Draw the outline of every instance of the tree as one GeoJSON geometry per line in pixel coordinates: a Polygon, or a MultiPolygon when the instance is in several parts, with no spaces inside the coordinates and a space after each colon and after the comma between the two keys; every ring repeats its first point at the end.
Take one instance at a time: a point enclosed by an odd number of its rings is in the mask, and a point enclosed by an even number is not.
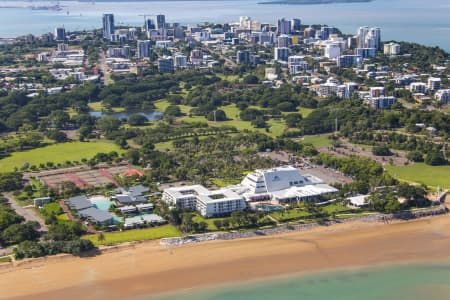
{"type": "Polygon", "coordinates": [[[30,241],[36,240],[39,236],[37,229],[40,229],[39,223],[30,221],[22,224],[14,224],[5,229],[2,233],[1,236],[2,241],[6,244],[17,244],[27,240],[30,241]]]}
{"type": "Polygon", "coordinates": [[[253,75],[248,75],[246,76],[245,76],[243,81],[244,81],[245,84],[258,84],[259,80],[257,76],[253,75]]]}
{"type": "Polygon", "coordinates": [[[226,113],[222,110],[216,110],[208,113],[207,118],[208,121],[226,121],[227,119],[226,113]]]}
{"type": "Polygon", "coordinates": [[[423,162],[424,160],[422,153],[419,151],[411,151],[406,155],[407,159],[412,161],[415,162],[423,162]]]}
{"type": "Polygon", "coordinates": [[[222,228],[223,224],[222,220],[218,219],[216,220],[214,220],[213,223],[215,227],[219,230],[222,228]]]}
{"type": "Polygon", "coordinates": [[[376,146],[372,148],[372,153],[377,156],[389,156],[393,155],[393,154],[387,146],[383,145],[381,146],[376,146]]]}
{"type": "Polygon", "coordinates": [[[179,117],[183,115],[179,106],[175,105],[170,105],[165,109],[164,116],[167,117],[179,117]]]}
{"type": "Polygon", "coordinates": [[[17,172],[9,172],[7,173],[0,173],[0,192],[4,192],[16,190],[20,189],[23,187],[22,174],[17,172]]]}
{"type": "Polygon", "coordinates": [[[97,122],[97,127],[106,134],[109,134],[119,129],[121,122],[116,118],[109,116],[105,116],[107,117],[100,118],[97,122]]]}
{"type": "Polygon", "coordinates": [[[284,116],[285,122],[286,120],[286,125],[290,128],[295,128],[299,126],[302,119],[302,115],[298,113],[292,113],[284,116]]]}
{"type": "Polygon", "coordinates": [[[145,115],[135,114],[137,115],[132,115],[128,120],[128,124],[131,126],[141,126],[145,125],[148,121],[147,117],[143,116],[145,115]]]}
{"type": "Polygon", "coordinates": [[[194,228],[193,215],[192,213],[183,213],[181,219],[181,223],[180,228],[183,232],[188,233],[192,232],[194,228]]]}
{"type": "Polygon", "coordinates": [[[99,242],[103,242],[105,239],[105,234],[104,236],[103,232],[101,232],[97,235],[97,239],[99,242]]]}
{"type": "Polygon", "coordinates": [[[432,150],[426,155],[425,159],[425,163],[432,166],[445,165],[448,163],[446,159],[444,157],[442,153],[436,150],[432,150]]]}

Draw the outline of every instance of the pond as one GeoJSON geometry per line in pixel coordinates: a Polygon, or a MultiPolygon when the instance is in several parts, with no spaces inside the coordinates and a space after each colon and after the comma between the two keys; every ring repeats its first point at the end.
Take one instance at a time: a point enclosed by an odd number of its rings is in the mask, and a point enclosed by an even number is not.
{"type": "Polygon", "coordinates": [[[92,111],[88,113],[92,116],[100,118],[101,117],[109,116],[114,117],[118,119],[127,119],[132,116],[135,115],[141,115],[145,116],[148,120],[152,121],[153,120],[159,120],[163,117],[163,113],[157,111],[145,112],[138,112],[128,111],[111,113],[95,111],[92,111]]]}

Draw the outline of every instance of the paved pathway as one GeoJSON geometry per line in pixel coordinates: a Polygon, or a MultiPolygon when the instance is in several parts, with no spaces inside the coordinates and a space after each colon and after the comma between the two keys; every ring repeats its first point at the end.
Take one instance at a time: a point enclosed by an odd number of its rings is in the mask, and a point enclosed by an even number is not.
{"type": "Polygon", "coordinates": [[[41,228],[40,230],[45,232],[49,229],[48,228],[43,219],[32,209],[28,209],[21,206],[20,206],[11,193],[4,193],[4,197],[7,199],[10,204],[10,205],[16,212],[18,214],[24,217],[26,221],[36,221],[40,224],[41,228]]]}

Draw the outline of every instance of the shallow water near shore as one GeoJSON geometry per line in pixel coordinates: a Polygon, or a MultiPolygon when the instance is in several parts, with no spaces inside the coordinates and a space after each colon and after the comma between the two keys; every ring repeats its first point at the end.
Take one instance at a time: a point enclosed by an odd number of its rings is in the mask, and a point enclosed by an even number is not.
{"type": "Polygon", "coordinates": [[[312,274],[295,275],[267,280],[263,280],[245,284],[225,285],[217,287],[197,288],[159,296],[140,297],[141,300],[147,299],[164,300],[180,299],[189,300],[253,300],[276,299],[280,300],[301,299],[327,300],[331,299],[354,300],[396,299],[420,300],[424,299],[431,300],[450,299],[450,261],[445,261],[441,263],[411,264],[395,266],[367,267],[347,270],[320,272],[312,274]]]}

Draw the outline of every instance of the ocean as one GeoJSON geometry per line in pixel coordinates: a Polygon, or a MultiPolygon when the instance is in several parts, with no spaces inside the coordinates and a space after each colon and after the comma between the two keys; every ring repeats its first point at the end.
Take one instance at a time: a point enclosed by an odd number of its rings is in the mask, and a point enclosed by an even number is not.
{"type": "MultiPolygon", "coordinates": [[[[382,40],[411,41],[433,46],[439,46],[450,52],[450,0],[375,0],[371,2],[307,5],[258,4],[259,0],[230,0],[162,1],[92,2],[60,1],[63,11],[52,11],[32,10],[28,8],[17,8],[17,6],[25,7],[33,4],[44,3],[40,1],[0,1],[0,37],[4,38],[17,36],[29,33],[36,34],[53,31],[55,27],[64,25],[68,30],[92,29],[101,27],[101,15],[106,12],[115,14],[116,24],[121,25],[142,25],[144,19],[143,14],[165,14],[167,22],[177,22],[194,25],[200,22],[236,22],[240,16],[250,16],[258,21],[275,23],[278,18],[285,17],[289,18],[296,17],[301,18],[304,24],[326,24],[337,27],[346,33],[355,33],[358,27],[365,25],[382,27],[382,40]],[[3,8],[7,6],[16,8],[3,8]]],[[[48,1],[47,4],[56,4],[48,1]]]]}
{"type": "Polygon", "coordinates": [[[307,300],[381,300],[439,300],[450,299],[450,262],[440,264],[418,264],[384,267],[377,267],[361,268],[349,270],[321,272],[310,275],[299,275],[238,285],[225,285],[213,288],[202,289],[198,288],[157,297],[140,297],[139,300],[173,300],[177,299],[190,300],[307,300]]]}

